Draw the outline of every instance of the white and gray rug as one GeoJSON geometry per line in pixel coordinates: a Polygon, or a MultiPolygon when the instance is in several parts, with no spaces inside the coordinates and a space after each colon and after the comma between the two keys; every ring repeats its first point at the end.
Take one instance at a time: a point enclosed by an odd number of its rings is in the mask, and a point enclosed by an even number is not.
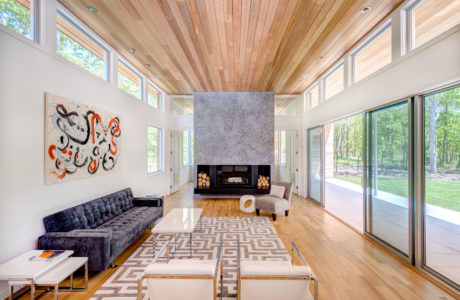
{"type": "MultiPolygon", "coordinates": [[[[289,256],[275,229],[267,217],[201,217],[202,229],[199,223],[193,234],[192,249],[193,259],[212,259],[216,257],[220,241],[223,240],[223,271],[224,275],[223,286],[223,297],[229,299],[236,297],[237,283],[236,279],[237,263],[237,240],[240,240],[242,258],[246,259],[263,261],[268,260],[288,260],[289,256]]],[[[146,266],[153,260],[153,239],[151,235],[128,259],[96,292],[91,299],[96,300],[121,299],[137,299],[137,282],[146,266]]],[[[189,259],[189,234],[177,235],[177,254],[170,259],[189,259]]],[[[158,235],[155,249],[159,250],[166,240],[172,239],[171,235],[158,235]]]]}

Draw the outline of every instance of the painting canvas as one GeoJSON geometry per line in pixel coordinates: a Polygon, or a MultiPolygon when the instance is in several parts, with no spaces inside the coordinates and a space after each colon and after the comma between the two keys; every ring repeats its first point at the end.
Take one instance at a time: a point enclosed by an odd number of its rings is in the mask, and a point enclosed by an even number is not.
{"type": "Polygon", "coordinates": [[[46,92],[45,125],[45,183],[50,184],[62,182],[110,173],[118,171],[120,167],[119,163],[121,134],[120,118],[114,114],[103,111],[99,109],[58,96],[46,92]]]}

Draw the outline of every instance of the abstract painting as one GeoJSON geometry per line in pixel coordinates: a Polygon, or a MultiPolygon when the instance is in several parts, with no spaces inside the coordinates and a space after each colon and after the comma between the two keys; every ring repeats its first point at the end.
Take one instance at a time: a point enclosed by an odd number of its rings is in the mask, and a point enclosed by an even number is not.
{"type": "Polygon", "coordinates": [[[113,114],[94,108],[89,107],[88,105],[72,101],[46,92],[45,125],[45,183],[50,184],[62,182],[115,172],[119,170],[120,142],[121,135],[120,118],[113,114]]]}

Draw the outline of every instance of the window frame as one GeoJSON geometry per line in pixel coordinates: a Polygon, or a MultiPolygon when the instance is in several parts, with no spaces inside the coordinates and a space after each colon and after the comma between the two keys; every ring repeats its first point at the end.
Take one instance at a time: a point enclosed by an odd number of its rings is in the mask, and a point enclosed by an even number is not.
{"type": "Polygon", "coordinates": [[[146,148],[147,152],[146,150],[147,174],[150,175],[164,172],[164,152],[163,154],[164,137],[163,128],[160,127],[149,123],[147,125],[146,148]],[[148,132],[148,131],[150,127],[158,130],[159,137],[158,139],[159,143],[158,148],[158,160],[159,169],[155,171],[149,171],[149,163],[148,158],[149,152],[148,137],[149,139],[148,132]]]}
{"type": "Polygon", "coordinates": [[[164,98],[163,93],[152,81],[147,78],[146,79],[146,95],[145,100],[146,104],[157,110],[162,111],[163,111],[163,100],[164,98]],[[149,87],[149,85],[158,92],[158,108],[156,108],[152,105],[148,103],[149,87]]]}
{"type": "Polygon", "coordinates": [[[356,74],[357,70],[356,65],[356,57],[361,51],[365,49],[380,37],[388,30],[392,31],[392,19],[390,18],[385,20],[381,25],[370,34],[366,37],[350,52],[349,56],[351,59],[351,83],[353,84],[365,79],[366,78],[377,72],[386,66],[391,64],[393,62],[392,51],[392,44],[389,50],[391,50],[390,57],[390,62],[386,65],[361,78],[358,80],[356,80],[356,74]]]}
{"type": "Polygon", "coordinates": [[[144,78],[148,78],[139,71],[130,63],[123,57],[119,55],[118,57],[116,70],[117,78],[116,86],[118,89],[142,102],[146,102],[144,90],[147,92],[147,85],[144,84],[144,78]],[[138,97],[135,96],[124,90],[120,88],[119,83],[119,79],[118,75],[120,71],[119,72],[119,67],[120,63],[129,70],[139,77],[139,82],[138,86],[139,90],[138,93],[138,97]]]}
{"type": "MultiPolygon", "coordinates": [[[[111,55],[110,54],[113,50],[107,45],[103,39],[102,39],[90,29],[80,21],[61,4],[57,3],[56,10],[56,32],[55,39],[58,31],[57,26],[57,19],[59,16],[69,23],[73,27],[91,41],[101,48],[104,52],[104,56],[103,60],[104,66],[104,72],[102,78],[83,68],[77,65],[71,61],[62,56],[57,53],[57,40],[54,53],[58,57],[66,62],[70,63],[75,66],[94,76],[99,79],[109,82],[110,76],[110,66],[111,62],[110,59],[111,55]]],[[[78,44],[79,43],[68,37],[72,40],[78,44]]]]}
{"type": "MultiPolygon", "coordinates": [[[[323,96],[324,94],[323,100],[326,101],[342,92],[345,88],[345,76],[346,78],[345,69],[345,64],[344,57],[342,57],[339,61],[330,68],[325,74],[322,79],[323,85],[323,96]],[[330,76],[337,71],[337,70],[342,67],[344,68],[343,75],[343,83],[342,90],[337,93],[333,95],[328,97],[327,92],[327,81],[330,76]]],[[[320,103],[320,101],[317,102],[320,103]]]]}

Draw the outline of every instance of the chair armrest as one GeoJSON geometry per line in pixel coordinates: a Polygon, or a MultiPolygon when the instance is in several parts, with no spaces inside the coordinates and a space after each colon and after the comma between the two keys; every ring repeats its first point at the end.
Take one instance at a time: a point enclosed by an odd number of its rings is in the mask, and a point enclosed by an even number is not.
{"type": "Polygon", "coordinates": [[[110,244],[112,237],[112,233],[111,229],[85,229],[81,230],[75,230],[67,232],[50,232],[43,235],[38,238],[38,248],[44,250],[48,249],[57,250],[74,250],[74,256],[83,257],[88,257],[88,269],[91,271],[98,271],[107,269],[111,262],[110,260],[111,250],[110,244]]]}
{"type": "Polygon", "coordinates": [[[133,200],[134,207],[135,206],[140,206],[159,207],[163,207],[164,198],[163,196],[159,198],[141,197],[135,197],[133,200]]]}

